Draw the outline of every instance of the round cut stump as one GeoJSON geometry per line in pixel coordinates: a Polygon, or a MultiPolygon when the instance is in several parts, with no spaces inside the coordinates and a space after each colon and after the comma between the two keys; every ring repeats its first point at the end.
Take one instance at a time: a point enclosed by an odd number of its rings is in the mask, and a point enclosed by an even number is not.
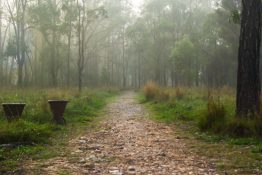
{"type": "Polygon", "coordinates": [[[67,100],[49,100],[48,102],[50,106],[51,111],[52,111],[54,122],[57,124],[66,124],[66,120],[64,118],[64,112],[68,102],[67,100]]]}
{"type": "Polygon", "coordinates": [[[2,104],[4,111],[4,113],[8,121],[10,122],[14,120],[16,120],[20,118],[21,118],[22,114],[26,104],[24,103],[4,103],[2,104]]]}

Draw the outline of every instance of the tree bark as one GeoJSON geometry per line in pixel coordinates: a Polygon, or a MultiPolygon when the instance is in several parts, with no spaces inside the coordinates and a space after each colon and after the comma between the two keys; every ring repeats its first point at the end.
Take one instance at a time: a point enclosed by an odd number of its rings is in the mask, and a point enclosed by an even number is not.
{"type": "MultiPolygon", "coordinates": [[[[85,56],[84,48],[85,38],[84,22],[85,20],[85,10],[84,6],[85,4],[83,2],[83,9],[81,10],[80,7],[78,7],[78,54],[79,58],[78,59],[78,89],[80,93],[82,91],[83,81],[83,75],[85,56]],[[81,12],[82,12],[83,16],[81,16],[81,12]]],[[[79,6],[80,5],[78,0],[77,2],[77,6],[79,6]]]]}
{"type": "Polygon", "coordinates": [[[260,53],[261,31],[261,0],[242,0],[242,10],[241,27],[240,40],[238,60],[238,68],[237,97],[236,104],[237,102],[236,116],[240,118],[254,118],[256,114],[260,113],[260,97],[261,91],[260,72],[259,68],[260,62],[260,53]]]}
{"type": "Polygon", "coordinates": [[[57,85],[57,75],[56,70],[57,72],[56,59],[56,46],[57,48],[56,39],[56,31],[53,31],[52,34],[52,41],[51,50],[50,65],[51,63],[50,67],[51,71],[50,71],[52,87],[56,87],[57,85]]]}
{"type": "Polygon", "coordinates": [[[70,20],[70,30],[68,36],[68,51],[67,55],[68,53],[67,58],[67,87],[71,86],[70,85],[70,67],[71,53],[71,44],[72,30],[72,23],[70,20]]]}
{"type": "Polygon", "coordinates": [[[126,81],[126,62],[125,58],[126,60],[125,55],[125,26],[123,26],[123,36],[122,51],[122,67],[123,65],[122,70],[123,68],[122,72],[123,70],[122,74],[123,84],[123,88],[126,88],[127,81],[126,83],[127,79],[126,81]]]}
{"type": "Polygon", "coordinates": [[[0,0],[0,77],[2,80],[4,76],[3,73],[3,54],[2,54],[3,52],[2,47],[3,49],[2,44],[3,44],[2,39],[2,10],[1,12],[2,8],[2,0],[0,0]]]}

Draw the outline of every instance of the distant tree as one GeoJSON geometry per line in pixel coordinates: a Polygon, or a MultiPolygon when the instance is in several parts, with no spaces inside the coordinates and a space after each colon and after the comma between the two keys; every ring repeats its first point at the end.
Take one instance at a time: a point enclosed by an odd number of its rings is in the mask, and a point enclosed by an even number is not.
{"type": "Polygon", "coordinates": [[[76,1],[77,10],[77,14],[76,19],[77,17],[77,30],[76,34],[77,38],[78,54],[77,64],[78,72],[78,90],[82,92],[83,84],[83,74],[86,66],[86,62],[90,59],[90,57],[92,50],[88,45],[90,42],[98,32],[97,30],[99,23],[93,26],[92,24],[98,20],[98,19],[103,18],[106,16],[106,12],[103,7],[91,8],[89,7],[87,2],[84,0],[81,1],[79,0],[76,1]]]}
{"type": "Polygon", "coordinates": [[[12,81],[12,75],[13,71],[14,63],[17,58],[17,46],[15,37],[13,37],[11,36],[8,41],[7,44],[7,48],[6,46],[4,55],[6,56],[8,62],[10,57],[11,58],[11,62],[9,72],[7,72],[8,76],[8,80],[7,80],[11,85],[12,81]]]}
{"type": "Polygon", "coordinates": [[[74,0],[64,0],[62,9],[65,14],[64,16],[63,26],[62,24],[63,31],[67,37],[67,67],[66,65],[67,72],[66,79],[66,83],[69,88],[70,85],[70,76],[71,78],[70,66],[72,54],[71,52],[73,35],[74,23],[76,21],[77,15],[75,12],[77,9],[74,3],[73,4],[74,0]]]}
{"type": "Polygon", "coordinates": [[[16,56],[16,60],[18,67],[18,71],[17,75],[18,75],[17,85],[20,86],[22,85],[23,81],[23,70],[25,62],[26,56],[26,43],[25,39],[26,35],[26,12],[28,5],[28,0],[14,0],[10,2],[8,0],[7,3],[7,8],[15,34],[17,54],[16,56]]]}
{"type": "Polygon", "coordinates": [[[193,82],[194,74],[195,73],[194,60],[196,58],[195,53],[195,48],[193,44],[188,37],[184,37],[181,41],[178,42],[176,46],[172,52],[172,57],[174,64],[175,68],[174,66],[176,77],[176,85],[191,86],[192,86],[193,82]]]}
{"type": "Polygon", "coordinates": [[[45,54],[45,59],[48,58],[49,63],[47,67],[48,67],[49,76],[51,80],[51,86],[57,86],[58,80],[58,72],[60,67],[59,56],[59,46],[61,38],[61,15],[60,8],[55,0],[50,1],[48,0],[44,0],[35,4],[30,7],[30,22],[32,26],[42,33],[42,35],[49,50],[49,52],[45,54]]]}
{"type": "Polygon", "coordinates": [[[261,0],[242,0],[242,8],[241,25],[239,53],[238,58],[238,72],[237,93],[237,97],[236,101],[237,105],[236,113],[237,117],[242,118],[254,118],[256,114],[260,113],[260,96],[261,92],[260,71],[259,69],[260,65],[260,55],[261,33],[261,9],[262,7],[261,0]]]}

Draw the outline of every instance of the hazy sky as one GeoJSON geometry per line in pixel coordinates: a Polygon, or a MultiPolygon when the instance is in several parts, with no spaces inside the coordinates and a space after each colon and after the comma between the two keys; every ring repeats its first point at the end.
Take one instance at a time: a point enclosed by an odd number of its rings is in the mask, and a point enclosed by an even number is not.
{"type": "Polygon", "coordinates": [[[135,11],[139,11],[139,9],[143,3],[145,1],[143,0],[131,0],[132,4],[133,4],[134,8],[135,11]]]}

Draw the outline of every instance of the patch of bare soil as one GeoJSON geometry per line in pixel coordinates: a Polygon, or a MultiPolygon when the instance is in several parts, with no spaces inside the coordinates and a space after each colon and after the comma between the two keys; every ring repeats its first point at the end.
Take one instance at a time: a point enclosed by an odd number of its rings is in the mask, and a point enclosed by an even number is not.
{"type": "Polygon", "coordinates": [[[134,174],[138,175],[142,174],[151,175],[169,175],[196,174],[200,175],[209,174],[217,174],[213,165],[204,158],[189,153],[185,145],[178,135],[174,135],[174,131],[170,127],[163,124],[156,123],[148,119],[147,115],[149,115],[142,105],[136,102],[134,93],[128,92],[119,97],[115,102],[107,106],[106,113],[107,117],[101,124],[99,130],[88,133],[74,140],[70,141],[69,147],[71,154],[64,157],[60,157],[48,160],[43,164],[35,163],[31,165],[32,170],[28,170],[28,174],[33,174],[35,167],[39,167],[36,174],[77,174],[100,175],[113,175],[134,174]]]}

